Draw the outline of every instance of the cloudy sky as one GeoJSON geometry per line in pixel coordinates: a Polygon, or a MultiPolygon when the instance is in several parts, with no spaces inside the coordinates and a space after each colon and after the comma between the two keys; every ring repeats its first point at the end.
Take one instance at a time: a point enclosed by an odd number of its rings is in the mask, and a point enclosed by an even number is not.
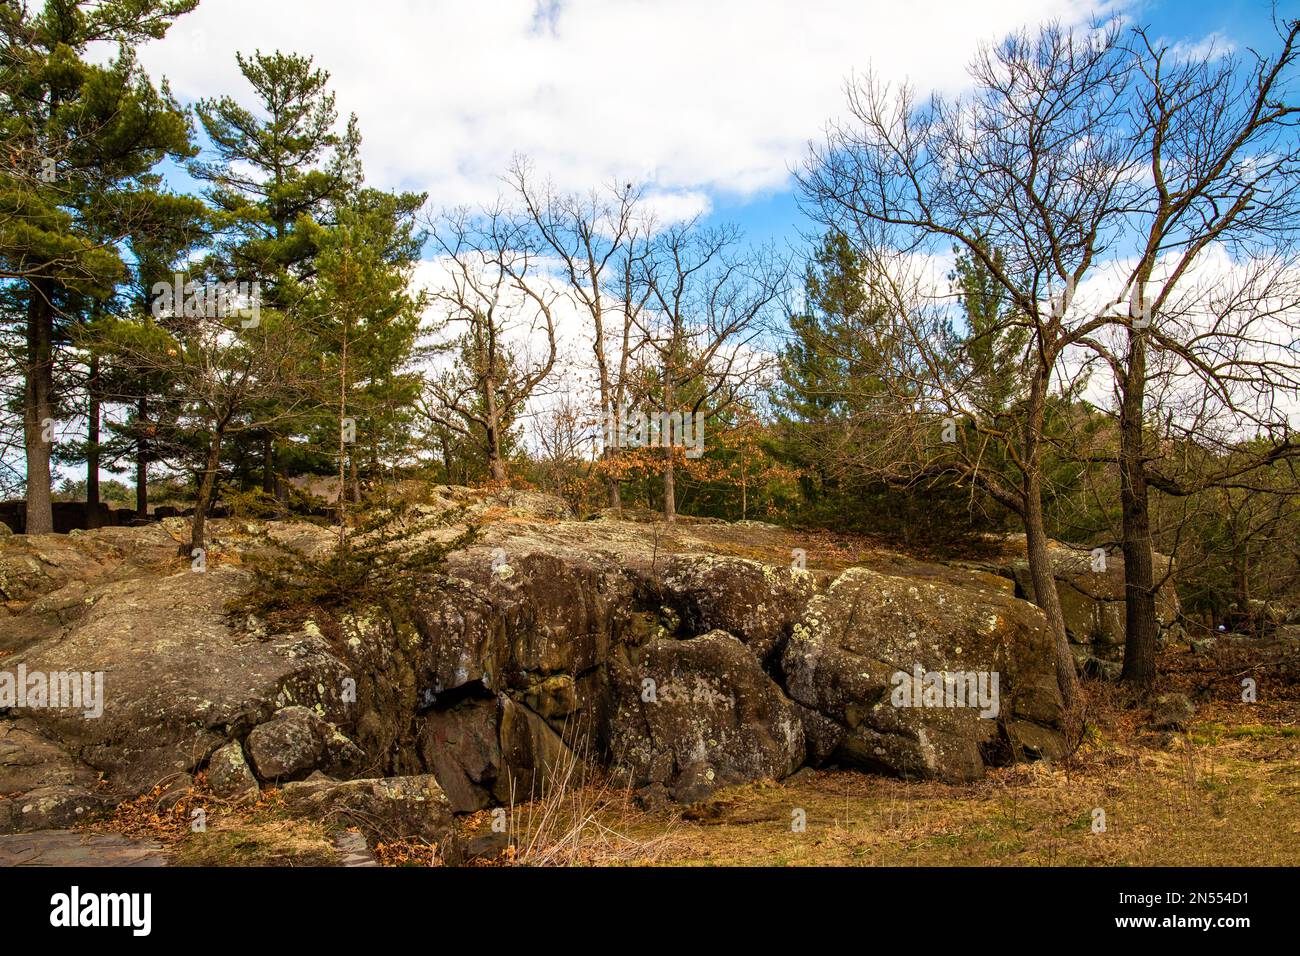
{"type": "Polygon", "coordinates": [[[435,204],[454,205],[492,198],[511,155],[525,154],[561,187],[581,189],[614,180],[646,183],[663,218],[703,211],[715,219],[740,222],[755,239],[796,240],[802,224],[791,191],[790,169],[798,163],[808,142],[841,107],[844,77],[869,68],[927,89],[958,91],[965,81],[964,65],[978,43],[1047,19],[1078,22],[1115,11],[1174,40],[1197,43],[1208,37],[1238,48],[1266,39],[1268,0],[1114,2],[1107,0],[562,0],[204,0],[165,37],[143,49],[142,61],[156,78],[165,76],[182,102],[227,93],[243,98],[248,90],[235,64],[235,51],[280,50],[311,54],[331,75],[341,114],[357,113],[364,138],[363,158],[373,185],[427,191],[435,204]]]}

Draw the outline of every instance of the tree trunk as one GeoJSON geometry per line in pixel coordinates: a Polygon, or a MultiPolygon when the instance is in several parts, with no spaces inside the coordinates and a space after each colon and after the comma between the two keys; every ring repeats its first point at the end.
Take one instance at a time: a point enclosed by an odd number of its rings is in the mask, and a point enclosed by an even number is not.
{"type": "Polygon", "coordinates": [[[350,448],[348,456],[350,464],[350,483],[349,487],[350,499],[353,504],[360,504],[362,500],[361,486],[359,478],[359,470],[358,457],[350,448]]]}
{"type": "Polygon", "coordinates": [[[664,448],[665,460],[663,475],[663,512],[666,521],[671,522],[675,521],[676,514],[675,491],[675,457],[673,447],[669,445],[664,448]]]}
{"type": "Polygon", "coordinates": [[[1029,399],[1029,412],[1025,430],[1025,470],[1023,484],[1023,520],[1026,536],[1027,560],[1036,603],[1045,613],[1053,633],[1055,664],[1058,684],[1067,713],[1078,714],[1081,704],[1080,689],[1074,656],[1070,648],[1048,546],[1042,503],[1041,442],[1050,367],[1050,362],[1045,371],[1034,380],[1029,399]]]}
{"type": "Polygon", "coordinates": [[[274,445],[274,437],[270,431],[263,434],[262,447],[263,458],[262,477],[262,489],[265,494],[272,495],[276,494],[276,479],[274,445]]]}
{"type": "Polygon", "coordinates": [[[1041,502],[1036,509],[1030,502],[1024,523],[1026,534],[1027,560],[1036,603],[1045,613],[1053,633],[1055,665],[1058,683],[1066,710],[1074,711],[1080,703],[1078,677],[1074,657],[1069,645],[1053,568],[1047,545],[1047,536],[1043,528],[1041,502]]]}
{"type": "Polygon", "coordinates": [[[138,518],[145,519],[148,515],[148,494],[147,490],[148,470],[148,450],[147,439],[144,430],[147,426],[148,401],[146,397],[141,396],[138,401],[136,421],[137,434],[136,443],[136,513],[138,518]]]}
{"type": "Polygon", "coordinates": [[[1124,662],[1120,680],[1143,689],[1149,688],[1155,680],[1159,628],[1156,611],[1152,541],[1143,442],[1143,413],[1146,373],[1146,348],[1144,335],[1138,330],[1130,330],[1130,347],[1125,380],[1123,384],[1120,414],[1120,464],[1123,549],[1125,564],[1126,631],[1124,662]]]}
{"type": "Polygon", "coordinates": [[[496,483],[503,483],[506,479],[506,472],[500,449],[500,431],[495,422],[488,425],[486,433],[486,452],[488,460],[490,479],[496,483]]]}
{"type": "Polygon", "coordinates": [[[216,478],[219,467],[222,438],[222,430],[214,430],[210,440],[207,458],[192,522],[191,539],[188,548],[182,544],[181,554],[192,557],[194,550],[206,548],[205,529],[207,512],[210,508],[214,493],[216,478]]]}
{"type": "Polygon", "coordinates": [[[341,351],[341,358],[338,414],[339,418],[338,467],[338,476],[339,484],[336,502],[339,523],[338,532],[339,549],[346,547],[346,517],[345,512],[346,490],[347,446],[345,426],[346,418],[348,344],[347,331],[345,327],[341,351]]]}
{"type": "Polygon", "coordinates": [[[53,284],[48,279],[32,281],[28,312],[27,337],[27,364],[24,393],[24,439],[26,463],[26,534],[53,533],[52,504],[51,459],[53,436],[53,312],[50,300],[53,284]]]}
{"type": "Polygon", "coordinates": [[[100,485],[99,480],[100,458],[100,367],[98,355],[92,352],[89,362],[88,401],[87,466],[86,502],[87,506],[87,525],[91,528],[100,526],[100,485]]]}
{"type": "MultiPolygon", "coordinates": [[[[618,479],[607,471],[606,478],[608,501],[608,507],[617,512],[621,512],[621,491],[618,479]]],[[[607,463],[612,463],[619,451],[615,448],[606,447],[603,452],[603,457],[607,463]]]]}

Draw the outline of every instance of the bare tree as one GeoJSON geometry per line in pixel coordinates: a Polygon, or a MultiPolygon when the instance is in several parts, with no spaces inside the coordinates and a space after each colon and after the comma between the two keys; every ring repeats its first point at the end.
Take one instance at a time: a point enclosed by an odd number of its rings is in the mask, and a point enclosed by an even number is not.
{"type": "MultiPolygon", "coordinates": [[[[642,191],[627,183],[585,193],[558,194],[549,182],[539,184],[528,161],[518,157],[509,169],[506,179],[525,211],[540,252],[555,257],[571,298],[586,321],[595,360],[600,422],[607,426],[621,411],[626,400],[629,368],[636,346],[632,336],[635,320],[646,299],[646,290],[632,281],[645,254],[651,225],[638,207],[642,191]]],[[[614,468],[604,469],[609,507],[621,508],[619,481],[614,468]]],[[[607,462],[619,453],[615,443],[606,442],[600,454],[607,462]]]]}
{"type": "Polygon", "coordinates": [[[522,222],[497,205],[476,216],[461,208],[430,219],[431,232],[447,267],[447,280],[432,292],[432,299],[445,307],[445,322],[440,331],[453,333],[453,338],[443,343],[444,352],[456,352],[454,366],[428,381],[419,411],[433,424],[481,441],[492,482],[505,482],[507,476],[502,449],[504,433],[552,372],[557,356],[555,305],[560,295],[537,266],[539,255],[522,222]],[[540,338],[540,355],[530,356],[531,346],[540,338]]]}
{"type": "Polygon", "coordinates": [[[1055,633],[1057,676],[1067,707],[1078,703],[1077,678],[1054,579],[1044,522],[1044,425],[1056,386],[1053,377],[1070,346],[1115,320],[1109,308],[1102,315],[1074,308],[1074,290],[1107,247],[1109,215],[1119,205],[1136,169],[1136,147],[1120,134],[1128,117],[1121,93],[1132,67],[1118,51],[1118,28],[1080,37],[1053,25],[1034,36],[1022,33],[980,53],[970,68],[975,91],[958,101],[935,97],[920,103],[908,87],[896,91],[869,76],[849,87],[849,120],[829,127],[824,144],[814,148],[800,179],[803,194],[824,221],[855,239],[867,252],[904,326],[905,369],[917,370],[912,407],[922,409],[937,396],[953,411],[964,411],[968,400],[954,371],[953,338],[942,336],[942,322],[919,325],[909,316],[917,295],[926,295],[907,259],[944,254],[954,243],[988,272],[1009,303],[1000,328],[1021,328],[1027,334],[1022,393],[1007,424],[969,417],[979,437],[973,455],[946,454],[968,446],[950,441],[916,471],[919,475],[955,472],[1019,515],[1025,528],[1028,565],[1034,592],[1055,633]],[[1011,482],[982,467],[981,450],[992,444],[1010,464],[1011,482]],[[902,279],[886,282],[890,264],[902,267],[902,279]]]}
{"type": "MultiPolygon", "coordinates": [[[[1287,331],[1284,317],[1300,315],[1300,263],[1294,253],[1300,212],[1300,145],[1294,131],[1300,107],[1292,97],[1300,20],[1282,26],[1281,48],[1274,57],[1201,54],[1190,56],[1153,42],[1144,30],[1135,30],[1123,52],[1133,62],[1131,122],[1146,172],[1140,191],[1110,215],[1109,229],[1131,228],[1138,252],[1122,279],[1122,294],[1131,304],[1121,342],[1088,341],[1110,365],[1116,384],[1120,438],[1119,467],[1126,582],[1126,644],[1123,679],[1144,688],[1154,680],[1158,632],[1149,485],[1177,493],[1210,486],[1226,477],[1207,473],[1179,483],[1156,465],[1161,453],[1148,438],[1148,381],[1154,374],[1163,377],[1165,431],[1198,441],[1239,441],[1244,434],[1267,434],[1253,463],[1260,465],[1298,451],[1287,421],[1300,379],[1294,328],[1287,331]],[[1217,250],[1228,250],[1227,275],[1197,276],[1200,265],[1217,250]]],[[[1253,467],[1238,454],[1228,470],[1242,475],[1253,467]]]]}
{"type": "MultiPolygon", "coordinates": [[[[1026,330],[1024,386],[1009,428],[975,412],[968,425],[982,441],[950,443],[949,454],[918,469],[921,474],[953,469],[1022,517],[1034,594],[1056,632],[1058,678],[1068,703],[1076,698],[1076,680],[1050,564],[1043,521],[1043,457],[1054,396],[1067,396],[1079,385],[1080,351],[1097,350],[1118,382],[1125,549],[1133,680],[1149,681],[1156,635],[1151,536],[1145,516],[1146,343],[1157,342],[1210,381],[1249,380],[1257,396],[1290,377],[1249,371],[1250,359],[1217,362],[1226,341],[1247,342],[1252,336],[1240,314],[1209,337],[1162,327],[1161,317],[1182,301],[1187,314],[1198,301],[1187,282],[1194,262],[1217,243],[1241,250],[1253,238],[1272,248],[1295,223],[1295,145],[1287,135],[1293,111],[1279,101],[1279,81],[1292,63],[1295,25],[1285,27],[1283,53],[1242,74],[1237,64],[1209,57],[1191,58],[1151,45],[1144,34],[1111,24],[1081,35],[1054,26],[1013,36],[980,54],[970,68],[975,92],[955,101],[935,96],[922,104],[907,87],[894,92],[870,77],[849,87],[849,121],[831,126],[800,178],[805,195],[826,222],[855,237],[879,264],[940,252],[952,243],[980,264],[1009,302],[1006,318],[995,330],[1026,330]],[[1013,465],[1014,484],[1002,480],[982,463],[992,448],[1013,465]]],[[[951,370],[964,364],[937,321],[907,341],[926,373],[911,384],[959,410],[970,399],[951,370]]],[[[914,282],[895,303],[905,316],[925,290],[914,282]]]]}
{"type": "MultiPolygon", "coordinates": [[[[697,219],[668,227],[655,237],[641,279],[648,292],[647,305],[632,317],[651,359],[643,367],[646,374],[641,401],[657,403],[663,415],[681,415],[681,422],[698,421],[721,412],[740,399],[771,365],[770,353],[761,347],[788,287],[788,266],[767,250],[740,250],[741,233],[734,227],[703,227],[697,219]]],[[[675,463],[681,447],[671,434],[660,434],[663,451],[663,508],[666,521],[676,519],[675,463]]]]}

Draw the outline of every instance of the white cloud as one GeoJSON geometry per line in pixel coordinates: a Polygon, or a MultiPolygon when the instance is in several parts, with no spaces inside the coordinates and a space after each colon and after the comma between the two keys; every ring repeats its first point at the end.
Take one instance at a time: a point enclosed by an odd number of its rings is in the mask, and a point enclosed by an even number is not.
{"type": "Polygon", "coordinates": [[[845,75],[872,66],[888,77],[951,91],[964,84],[964,66],[977,42],[1051,17],[1074,23],[1087,19],[1103,0],[1001,0],[996,4],[927,0],[900,4],[854,0],[714,0],[495,0],[491,3],[307,0],[204,0],[196,11],[180,19],[167,38],[144,47],[140,59],[156,76],[167,75],[176,94],[186,101],[227,92],[246,102],[248,88],[236,68],[234,52],[278,49],[312,54],[331,73],[341,112],[357,112],[362,124],[366,169],[375,185],[428,190],[436,204],[472,203],[494,196],[511,155],[525,153],[563,188],[583,189],[616,179],[646,182],[668,216],[707,210],[713,196],[745,197],[784,187],[804,145],[841,106],[845,75]]]}

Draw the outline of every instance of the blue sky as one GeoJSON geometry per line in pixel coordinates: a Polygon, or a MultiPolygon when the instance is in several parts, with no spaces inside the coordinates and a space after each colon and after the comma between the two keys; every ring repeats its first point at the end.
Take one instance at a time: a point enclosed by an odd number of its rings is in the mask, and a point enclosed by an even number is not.
{"type": "MultiPolygon", "coordinates": [[[[978,43],[1052,18],[1078,24],[1113,11],[1171,40],[1197,44],[1209,37],[1238,49],[1272,46],[1268,0],[1144,0],[909,0],[704,0],[490,0],[484,3],[327,0],[204,0],[163,39],[142,50],[142,60],[155,76],[166,76],[183,103],[224,93],[248,96],[234,63],[235,51],[282,49],[311,54],[331,75],[341,111],[359,114],[367,175],[374,186],[427,191],[436,205],[474,204],[492,199],[509,159],[523,153],[562,189],[585,190],[613,180],[645,183],[662,220],[702,212],[710,222],[738,222],[752,241],[791,245],[812,227],[798,209],[788,173],[841,104],[844,78],[867,69],[923,88],[957,93],[964,83],[964,66],[978,43]]],[[[1278,6],[1281,15],[1300,13],[1300,0],[1278,6]]],[[[175,187],[186,188],[188,176],[171,175],[175,187]]]]}
{"type": "MultiPolygon", "coordinates": [[[[1156,0],[1148,3],[1121,4],[1120,8],[1134,23],[1149,26],[1154,35],[1167,37],[1172,41],[1198,42],[1212,36],[1240,51],[1250,48],[1269,52],[1277,43],[1271,20],[1273,4],[1267,0],[1225,0],[1218,2],[1203,0],[1156,0]]],[[[799,242],[799,235],[816,227],[801,213],[794,193],[788,189],[778,189],[739,199],[722,194],[716,197],[709,221],[740,223],[751,239],[782,244],[799,242]]],[[[1280,18],[1300,14],[1300,0],[1275,6],[1280,18]]]]}

